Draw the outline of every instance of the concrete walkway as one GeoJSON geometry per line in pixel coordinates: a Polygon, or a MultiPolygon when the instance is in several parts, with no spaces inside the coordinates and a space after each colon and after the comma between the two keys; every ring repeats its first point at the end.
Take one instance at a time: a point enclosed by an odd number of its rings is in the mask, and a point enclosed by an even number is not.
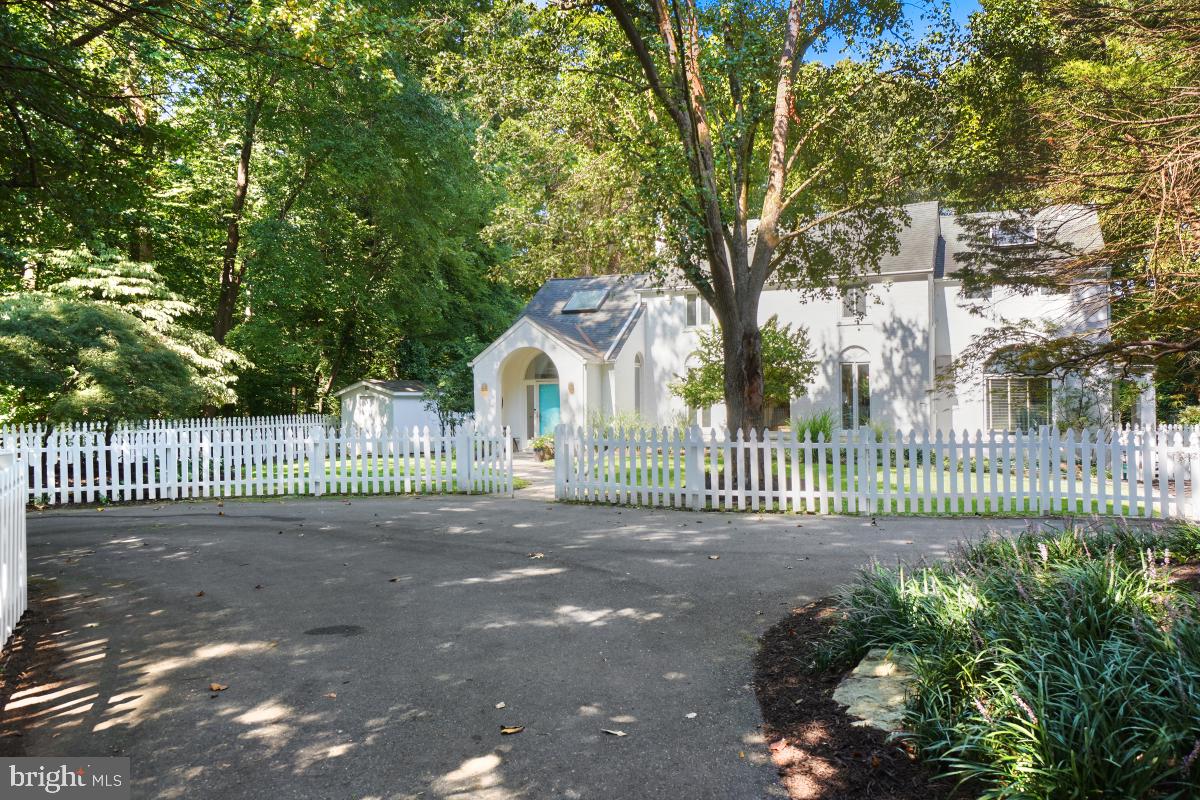
{"type": "Polygon", "coordinates": [[[734,515],[562,506],[520,498],[463,496],[174,504],[35,514],[29,517],[31,575],[60,612],[53,637],[66,659],[34,689],[12,698],[4,715],[25,720],[24,748],[29,755],[126,755],[132,758],[135,798],[445,798],[487,800],[562,798],[763,798],[779,794],[760,736],[751,665],[758,635],[793,606],[830,592],[869,557],[940,557],[960,536],[984,530],[983,522],[734,515]],[[525,726],[519,734],[502,735],[503,725],[525,726]]]}
{"type": "Polygon", "coordinates": [[[529,484],[518,490],[516,495],[522,499],[527,499],[550,501],[554,501],[554,473],[553,463],[540,462],[530,453],[516,451],[513,455],[513,476],[529,484]]]}

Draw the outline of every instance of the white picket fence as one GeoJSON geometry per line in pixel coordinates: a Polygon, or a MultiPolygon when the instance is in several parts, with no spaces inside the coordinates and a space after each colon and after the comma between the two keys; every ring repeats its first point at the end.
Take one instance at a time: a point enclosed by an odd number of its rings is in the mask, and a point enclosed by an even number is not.
{"type": "Polygon", "coordinates": [[[1026,433],[931,434],[924,432],[876,434],[866,430],[841,432],[830,440],[799,438],[793,432],[752,431],[748,436],[701,428],[603,431],[558,426],[555,437],[555,498],[573,501],[717,510],[773,510],[814,513],[887,514],[1077,514],[1200,519],[1200,438],[1177,430],[1034,431],[1026,433]]]}
{"type": "Polygon", "coordinates": [[[424,429],[396,430],[376,433],[327,427],[325,417],[309,417],[236,419],[224,424],[212,421],[150,421],[120,426],[108,433],[97,425],[81,424],[48,429],[32,426],[0,429],[0,448],[15,448],[26,467],[28,501],[40,505],[224,497],[300,495],[471,492],[511,494],[513,489],[511,444],[507,435],[486,436],[462,427],[450,436],[424,429]]]}
{"type": "Polygon", "coordinates": [[[25,516],[26,492],[25,471],[15,452],[0,452],[0,645],[6,644],[20,618],[26,610],[27,600],[26,520],[25,516]]]}

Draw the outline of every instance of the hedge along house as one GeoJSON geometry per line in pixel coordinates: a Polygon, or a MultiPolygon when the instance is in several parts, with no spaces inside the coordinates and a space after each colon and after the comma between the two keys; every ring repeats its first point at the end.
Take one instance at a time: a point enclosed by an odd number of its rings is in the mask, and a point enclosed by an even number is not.
{"type": "MultiPolygon", "coordinates": [[[[1109,309],[1101,284],[1082,282],[1026,295],[1002,288],[967,297],[959,272],[978,255],[1020,256],[1044,246],[1070,253],[1087,253],[1101,246],[1099,223],[1093,210],[1079,207],[1051,207],[1012,227],[1015,215],[955,216],[934,201],[905,206],[907,222],[897,233],[897,250],[883,255],[877,270],[863,274],[860,287],[834,299],[811,299],[792,289],[767,285],[760,300],[760,323],[777,314],[781,323],[807,327],[819,368],[812,384],[785,407],[767,408],[767,424],[777,426],[793,417],[829,410],[843,429],[871,425],[900,430],[1014,431],[1061,419],[1065,398],[1083,384],[1077,377],[1050,378],[1009,373],[998,361],[980,375],[947,387],[935,380],[985,330],[1010,322],[1082,331],[1107,325],[1109,309]]],[[[668,387],[693,364],[700,331],[715,322],[711,310],[695,291],[680,285],[655,286],[643,275],[550,280],[536,294],[513,326],[475,359],[475,409],[480,425],[509,425],[520,444],[562,422],[581,426],[590,417],[634,412],[648,424],[724,426],[724,405],[690,410],[668,387]]],[[[1138,405],[1142,424],[1153,423],[1153,390],[1147,386],[1138,405]]],[[[1110,413],[1111,399],[1102,390],[1095,399],[1099,418],[1110,413]]]]}

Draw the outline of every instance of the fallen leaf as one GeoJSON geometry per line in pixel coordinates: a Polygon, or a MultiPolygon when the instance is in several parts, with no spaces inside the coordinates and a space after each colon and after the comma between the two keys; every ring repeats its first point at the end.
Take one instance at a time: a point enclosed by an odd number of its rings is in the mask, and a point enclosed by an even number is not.
{"type": "Polygon", "coordinates": [[[201,597],[205,596],[205,592],[202,590],[195,594],[196,597],[201,597]]]}
{"type": "Polygon", "coordinates": [[[602,732],[614,736],[619,737],[623,737],[628,735],[623,731],[619,730],[606,729],[602,729],[602,732]]]}
{"type": "Polygon", "coordinates": [[[720,557],[720,555],[714,555],[709,555],[708,558],[710,560],[718,560],[720,557]]]}
{"type": "Polygon", "coordinates": [[[257,590],[259,590],[263,589],[263,585],[262,584],[258,584],[253,587],[257,590]]]}
{"type": "Polygon", "coordinates": [[[739,751],[738,755],[739,759],[744,759],[745,755],[744,751],[739,751]]]}
{"type": "Polygon", "coordinates": [[[540,552],[528,553],[528,558],[533,559],[544,559],[544,553],[540,552]]]}
{"type": "Polygon", "coordinates": [[[336,692],[331,692],[326,694],[325,693],[325,697],[331,699],[336,699],[337,695],[336,692]]]}
{"type": "Polygon", "coordinates": [[[502,726],[500,731],[502,735],[511,735],[520,733],[524,730],[524,726],[520,725],[515,726],[502,726]]]}
{"type": "Polygon", "coordinates": [[[228,685],[223,684],[215,682],[210,683],[209,689],[213,692],[219,692],[227,690],[229,688],[228,685]]]}
{"type": "Polygon", "coordinates": [[[389,579],[389,582],[398,582],[402,579],[399,577],[393,577],[389,579]]]}
{"type": "Polygon", "coordinates": [[[223,507],[223,502],[218,502],[217,505],[217,507],[223,507]]]}
{"type": "Polygon", "coordinates": [[[218,514],[220,516],[224,516],[224,512],[223,511],[219,511],[218,514]]]}
{"type": "Polygon", "coordinates": [[[769,744],[769,749],[773,752],[783,749],[787,746],[787,739],[780,739],[775,741],[774,741],[769,744]]]}
{"type": "Polygon", "coordinates": [[[687,714],[684,716],[688,719],[693,719],[697,717],[697,713],[695,712],[691,712],[687,714]]]}
{"type": "Polygon", "coordinates": [[[495,705],[496,710],[497,709],[502,709],[506,708],[506,703],[504,702],[500,702],[495,705]]]}

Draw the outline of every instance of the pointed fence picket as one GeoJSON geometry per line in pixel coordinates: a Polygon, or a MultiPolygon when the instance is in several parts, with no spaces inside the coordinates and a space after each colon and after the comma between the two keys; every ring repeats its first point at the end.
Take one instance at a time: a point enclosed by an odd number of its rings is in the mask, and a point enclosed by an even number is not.
{"type": "Polygon", "coordinates": [[[90,422],[49,428],[38,425],[0,426],[0,448],[14,451],[23,462],[27,501],[42,505],[177,499],[296,495],[467,492],[511,494],[513,490],[512,451],[510,434],[486,435],[461,426],[454,434],[422,429],[375,431],[330,427],[326,418],[314,415],[226,420],[157,420],[118,425],[106,429],[90,422]]]}
{"type": "Polygon", "coordinates": [[[5,644],[27,606],[27,573],[25,504],[28,493],[26,465],[19,459],[15,448],[0,451],[0,647],[5,644]]]}
{"type": "Polygon", "coordinates": [[[789,431],[730,431],[715,429],[592,430],[560,425],[556,430],[555,496],[560,500],[713,510],[790,511],[799,513],[1085,515],[1200,519],[1200,438],[1194,430],[1119,428],[1060,432],[1053,428],[1014,433],[917,431],[877,433],[862,428],[812,440],[789,431]]]}

